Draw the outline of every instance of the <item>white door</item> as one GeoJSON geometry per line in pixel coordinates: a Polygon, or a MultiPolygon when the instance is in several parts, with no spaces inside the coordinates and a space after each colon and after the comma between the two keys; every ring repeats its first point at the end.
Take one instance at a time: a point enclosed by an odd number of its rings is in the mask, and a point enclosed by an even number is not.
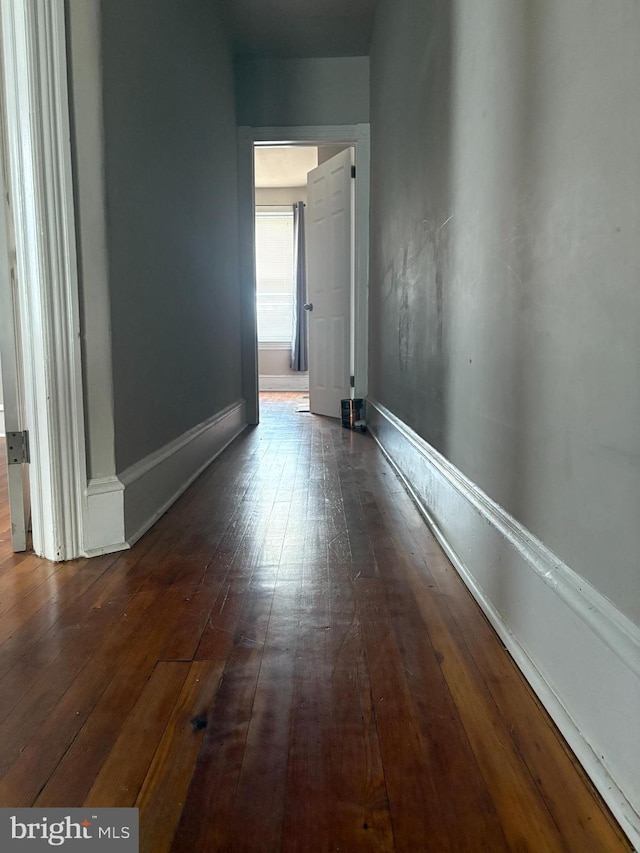
{"type": "MultiPolygon", "coordinates": [[[[15,248],[9,199],[5,181],[6,163],[3,155],[0,170],[0,191],[2,195],[0,207],[0,364],[2,371],[6,439],[7,471],[13,551],[25,551],[27,546],[27,533],[30,517],[28,466],[22,462],[22,437],[15,434],[23,432],[21,367],[18,336],[19,323],[16,313],[18,303],[15,288],[15,248]]],[[[4,153],[3,137],[0,133],[0,148],[4,153]]]]}
{"type": "Polygon", "coordinates": [[[353,272],[353,246],[354,236],[353,221],[354,181],[352,175],[353,151],[350,147],[308,173],[306,223],[307,261],[307,305],[309,324],[309,400],[311,412],[338,418],[341,414],[340,400],[350,397],[350,379],[351,307],[353,272]]]}

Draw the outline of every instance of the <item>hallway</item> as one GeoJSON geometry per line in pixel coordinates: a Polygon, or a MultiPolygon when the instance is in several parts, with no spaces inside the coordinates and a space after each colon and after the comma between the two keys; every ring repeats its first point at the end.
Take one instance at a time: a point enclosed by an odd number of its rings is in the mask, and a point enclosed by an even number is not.
{"type": "Polygon", "coordinates": [[[296,411],[302,395],[268,394],[261,396],[261,424],[236,440],[135,547],[128,552],[56,565],[29,555],[11,555],[7,545],[4,493],[0,503],[0,806],[139,806],[143,851],[360,851],[607,851],[630,850],[628,845],[370,437],[343,430],[337,421],[296,411]]]}

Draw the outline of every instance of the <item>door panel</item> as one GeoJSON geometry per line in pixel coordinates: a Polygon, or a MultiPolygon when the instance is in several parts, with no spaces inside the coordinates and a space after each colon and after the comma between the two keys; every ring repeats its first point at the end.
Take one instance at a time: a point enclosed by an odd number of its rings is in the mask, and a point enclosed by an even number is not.
{"type": "Polygon", "coordinates": [[[352,260],[353,242],[352,199],[354,181],[352,177],[353,149],[347,149],[308,173],[307,192],[307,285],[308,301],[314,307],[309,313],[309,341],[311,357],[309,364],[309,395],[311,412],[338,418],[341,413],[340,400],[350,396],[350,313],[352,286],[352,260]]]}

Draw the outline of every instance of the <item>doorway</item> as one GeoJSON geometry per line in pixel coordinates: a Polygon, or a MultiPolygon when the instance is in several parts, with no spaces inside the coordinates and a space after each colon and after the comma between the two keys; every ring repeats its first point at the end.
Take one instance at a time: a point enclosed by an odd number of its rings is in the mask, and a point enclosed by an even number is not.
{"type": "Polygon", "coordinates": [[[353,249],[354,152],[352,145],[286,146],[257,145],[254,149],[256,281],[259,391],[307,391],[310,412],[337,418],[340,414],[340,401],[350,395],[350,377],[354,371],[351,326],[353,294],[353,249]]]}
{"type": "Polygon", "coordinates": [[[307,173],[317,166],[319,148],[315,146],[256,146],[254,150],[255,208],[256,300],[257,319],[259,392],[308,392],[309,383],[308,371],[303,362],[292,367],[292,351],[297,330],[296,260],[300,254],[298,245],[303,237],[299,227],[301,210],[304,221],[304,207],[307,201],[307,173]]]}
{"type": "Polygon", "coordinates": [[[353,260],[354,274],[354,286],[350,324],[350,336],[354,382],[351,392],[354,396],[365,397],[367,391],[368,231],[369,191],[369,124],[348,126],[291,127],[267,128],[240,127],[239,134],[240,262],[243,315],[243,394],[247,402],[248,421],[255,424],[259,422],[258,375],[258,345],[256,299],[254,212],[255,206],[254,146],[326,146],[353,147],[356,162],[354,228],[355,235],[353,260]]]}

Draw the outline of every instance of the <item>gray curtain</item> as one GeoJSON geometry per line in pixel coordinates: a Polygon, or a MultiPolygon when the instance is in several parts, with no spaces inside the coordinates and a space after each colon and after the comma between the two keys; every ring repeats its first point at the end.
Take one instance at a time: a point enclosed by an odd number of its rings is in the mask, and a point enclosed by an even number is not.
{"type": "Polygon", "coordinates": [[[303,306],[307,299],[306,290],[306,263],[304,213],[304,203],[300,201],[293,204],[294,230],[294,327],[291,357],[291,369],[295,371],[308,371],[308,351],[307,314],[303,306]]]}

